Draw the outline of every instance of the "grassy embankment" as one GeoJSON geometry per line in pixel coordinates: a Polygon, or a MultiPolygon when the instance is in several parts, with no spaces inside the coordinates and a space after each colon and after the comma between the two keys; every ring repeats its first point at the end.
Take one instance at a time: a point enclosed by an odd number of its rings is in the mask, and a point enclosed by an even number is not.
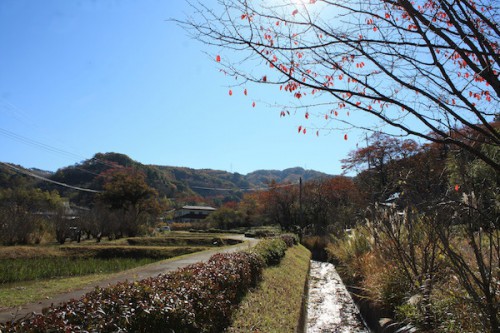
{"type": "Polygon", "coordinates": [[[233,316],[233,323],[227,332],[294,332],[299,322],[304,294],[304,287],[308,275],[309,269],[310,252],[301,245],[288,249],[286,255],[279,265],[264,269],[263,279],[257,288],[249,292],[240,304],[239,308],[233,316]]]}
{"type": "Polygon", "coordinates": [[[126,239],[110,242],[104,242],[97,245],[93,242],[70,245],[0,247],[0,308],[16,306],[39,300],[63,292],[67,292],[104,279],[115,273],[140,266],[190,253],[206,250],[210,247],[223,245],[233,242],[222,241],[220,237],[209,235],[172,233],[165,237],[150,237],[126,239]]]}

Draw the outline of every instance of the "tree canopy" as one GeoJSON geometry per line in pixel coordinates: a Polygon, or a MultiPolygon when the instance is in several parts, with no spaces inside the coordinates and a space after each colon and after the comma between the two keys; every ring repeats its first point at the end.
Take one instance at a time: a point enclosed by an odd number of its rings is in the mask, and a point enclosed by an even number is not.
{"type": "Polygon", "coordinates": [[[494,120],[499,108],[500,86],[498,75],[500,68],[500,29],[497,23],[500,19],[498,2],[490,0],[329,0],[285,1],[219,0],[219,8],[209,8],[201,2],[193,3],[194,15],[180,22],[195,38],[214,47],[214,58],[225,74],[244,79],[239,85],[246,86],[250,82],[275,85],[296,100],[296,104],[283,105],[280,109],[282,117],[294,112],[304,112],[305,122],[298,130],[305,133],[309,118],[325,118],[325,125],[316,127],[317,131],[342,130],[347,141],[347,131],[354,127],[372,131],[384,131],[393,135],[418,137],[441,144],[451,144],[467,150],[499,171],[500,163],[482,152],[477,143],[499,146],[500,134],[494,120]],[[370,115],[360,121],[351,116],[355,111],[370,115]]]}

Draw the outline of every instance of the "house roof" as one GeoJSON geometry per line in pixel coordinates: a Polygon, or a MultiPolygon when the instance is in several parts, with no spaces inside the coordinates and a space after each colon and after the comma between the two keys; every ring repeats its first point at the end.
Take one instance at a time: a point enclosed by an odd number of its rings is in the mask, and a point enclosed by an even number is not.
{"type": "Polygon", "coordinates": [[[182,209],[191,210],[207,210],[214,211],[217,209],[209,206],[183,206],[182,209]]]}

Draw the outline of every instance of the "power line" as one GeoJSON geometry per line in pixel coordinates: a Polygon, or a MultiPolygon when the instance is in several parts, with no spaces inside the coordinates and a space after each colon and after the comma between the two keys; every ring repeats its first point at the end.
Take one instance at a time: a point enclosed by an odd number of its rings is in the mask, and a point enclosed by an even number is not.
{"type": "MultiPolygon", "coordinates": [[[[25,137],[4,129],[0,129],[0,134],[23,143],[34,147],[39,148],[66,156],[72,158],[77,158],[81,160],[85,160],[88,158],[78,154],[72,153],[29,138],[25,137]]],[[[15,105],[7,101],[3,97],[0,100],[0,110],[3,110],[11,114],[21,122],[33,128],[41,129],[33,119],[21,109],[15,105]]],[[[93,160],[100,164],[113,168],[119,168],[123,166],[112,164],[94,157],[93,160]]],[[[79,169],[89,173],[93,173],[87,170],[79,169]]]]}
{"type": "Polygon", "coordinates": [[[211,187],[193,186],[189,186],[190,188],[195,189],[209,190],[218,191],[259,191],[286,187],[295,186],[299,184],[299,182],[295,182],[295,183],[276,185],[276,186],[249,188],[219,188],[211,187]]]}
{"type": "MultiPolygon", "coordinates": [[[[79,187],[56,181],[50,179],[34,173],[25,169],[19,168],[7,163],[0,161],[0,164],[13,170],[20,173],[51,183],[68,188],[80,191],[94,193],[101,193],[102,191],[79,187]]],[[[222,188],[208,187],[194,186],[190,186],[190,188],[195,189],[209,190],[220,191],[257,191],[288,187],[295,186],[301,184],[298,182],[278,185],[270,187],[243,188],[222,188]]]]}
{"type": "Polygon", "coordinates": [[[74,158],[76,157],[80,158],[81,157],[77,155],[54,147],[28,138],[2,128],[0,128],[0,134],[15,140],[22,143],[38,148],[70,157],[74,158]]]}
{"type": "MultiPolygon", "coordinates": [[[[0,128],[0,134],[17,141],[31,146],[37,148],[69,157],[84,160],[87,159],[83,156],[64,150],[55,147],[26,137],[2,128],[0,128]]],[[[94,157],[90,159],[93,160],[100,164],[107,166],[111,168],[119,168],[123,166],[119,165],[116,165],[100,159],[94,157]]],[[[98,175],[90,171],[76,167],[74,167],[85,172],[98,175]]]]}
{"type": "Polygon", "coordinates": [[[84,188],[79,187],[55,181],[29,171],[25,169],[18,168],[14,166],[7,163],[3,162],[0,161],[0,165],[1,164],[17,172],[48,182],[61,186],[72,189],[85,192],[96,193],[101,193],[101,191],[84,188]]]}

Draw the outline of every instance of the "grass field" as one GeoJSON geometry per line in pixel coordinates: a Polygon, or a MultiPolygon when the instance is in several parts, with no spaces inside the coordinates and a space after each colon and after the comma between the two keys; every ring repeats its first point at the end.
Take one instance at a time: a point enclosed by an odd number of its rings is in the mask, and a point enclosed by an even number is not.
{"type": "Polygon", "coordinates": [[[172,233],[158,237],[146,237],[108,241],[97,244],[91,241],[64,245],[32,246],[20,246],[0,247],[0,308],[16,306],[27,303],[62,292],[66,292],[100,280],[114,273],[166,259],[205,250],[211,247],[233,244],[234,242],[224,240],[219,236],[191,233],[172,233]]]}
{"type": "Polygon", "coordinates": [[[267,332],[282,333],[294,332],[298,325],[303,301],[305,283],[308,275],[309,269],[310,252],[301,245],[288,249],[286,255],[278,266],[275,266],[265,269],[263,275],[263,280],[256,289],[248,293],[240,304],[239,308],[233,316],[233,324],[227,331],[232,333],[241,332],[267,332]]]}
{"type": "Polygon", "coordinates": [[[113,258],[105,259],[88,257],[86,258],[60,257],[52,258],[5,259],[0,261],[0,285],[2,284],[25,281],[47,279],[61,277],[67,277],[116,272],[148,264],[158,260],[153,258],[113,258]]]}

